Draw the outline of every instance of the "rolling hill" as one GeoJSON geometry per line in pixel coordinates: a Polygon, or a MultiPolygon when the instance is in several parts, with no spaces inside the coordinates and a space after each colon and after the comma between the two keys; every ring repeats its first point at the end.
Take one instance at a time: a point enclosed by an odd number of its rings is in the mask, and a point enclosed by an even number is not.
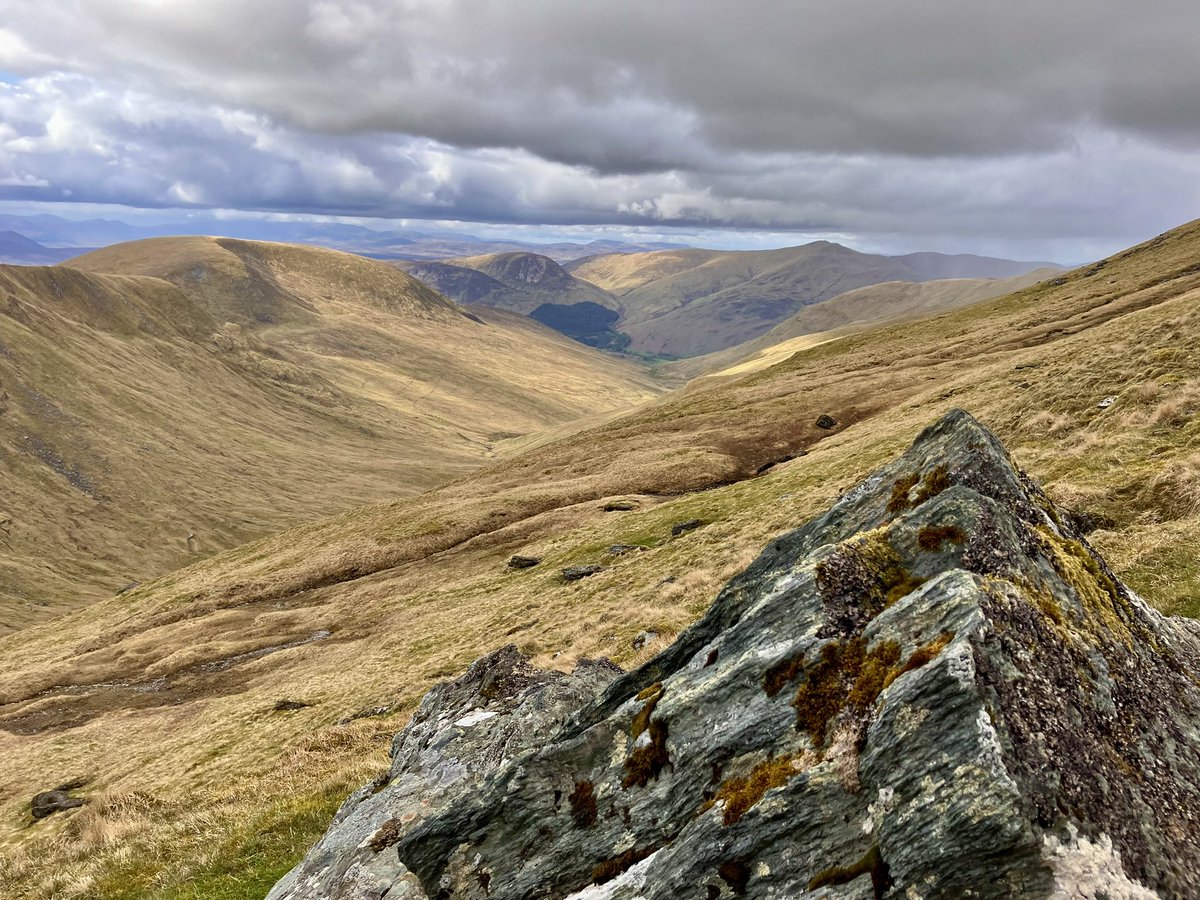
{"type": "Polygon", "coordinates": [[[626,342],[613,329],[619,317],[619,306],[610,294],[590,283],[574,277],[550,257],[526,252],[510,252],[469,257],[437,263],[412,262],[395,264],[431,287],[462,303],[478,303],[522,313],[579,341],[599,348],[620,349],[626,342]]]}
{"type": "Polygon", "coordinates": [[[922,281],[952,277],[990,278],[1007,277],[1050,264],[926,253],[895,257],[861,253],[825,240],[797,247],[763,251],[674,250],[643,254],[587,258],[568,265],[573,275],[593,283],[614,295],[624,312],[616,328],[630,336],[632,348],[643,353],[673,357],[690,357],[716,352],[759,337],[806,306],[826,300],[856,288],[891,281],[922,281]]]}
{"type": "Polygon", "coordinates": [[[0,548],[0,631],[9,631],[80,606],[257,536],[386,497],[407,497],[470,471],[495,456],[501,440],[645,401],[661,390],[640,369],[585,348],[521,316],[487,308],[468,312],[388,265],[333,251],[209,238],[156,239],[108,248],[53,268],[0,267],[0,548]]]}
{"type": "Polygon", "coordinates": [[[722,351],[669,364],[666,369],[683,378],[706,374],[744,374],[774,364],[792,353],[840,335],[886,321],[926,317],[1013,292],[1055,276],[1060,270],[1056,268],[1044,268],[1006,278],[954,278],[923,282],[885,282],[856,289],[805,307],[760,337],[722,351]]]}
{"type": "Polygon", "coordinates": [[[521,452],[422,495],[364,508],[268,537],[0,642],[0,814],[7,831],[0,892],[15,897],[258,897],[298,860],[350,790],[386,770],[389,741],[426,690],[502,644],[514,642],[539,665],[568,670],[580,657],[610,656],[623,666],[645,661],[708,606],[718,586],[748,563],[769,539],[815,514],[908,444],[922,426],[958,406],[989,425],[1126,582],[1163,612],[1200,615],[1200,246],[1198,221],[1083,269],[934,318],[886,325],[832,340],[742,378],[670,396],[598,426],[521,452]],[[86,807],[30,826],[29,794],[80,778],[86,807]],[[558,570],[574,564],[603,564],[593,577],[565,584],[558,570]],[[513,552],[542,558],[540,565],[517,572],[505,566],[513,552]],[[638,650],[631,641],[643,629],[660,635],[638,650]],[[641,552],[609,553],[615,544],[645,546],[641,552]]]}

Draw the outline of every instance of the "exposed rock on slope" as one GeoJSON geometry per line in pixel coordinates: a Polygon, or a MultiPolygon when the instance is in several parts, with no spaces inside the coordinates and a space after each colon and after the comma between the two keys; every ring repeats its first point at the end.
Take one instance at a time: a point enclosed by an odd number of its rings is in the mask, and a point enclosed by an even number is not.
{"type": "Polygon", "coordinates": [[[529,670],[508,649],[481,661],[459,682],[432,691],[395,745],[389,775],[352,796],[310,856],[277,886],[271,897],[633,898],[720,897],[1196,896],[1200,889],[1200,634],[1193,622],[1161,617],[1128,592],[1036,486],[1016,470],[993,435],[958,410],[922,433],[907,453],[848,493],[827,513],[771,543],[755,563],[727,585],[704,617],[652,662],[603,686],[609,673],[592,663],[568,677],[529,670]],[[573,705],[578,710],[549,737],[573,705]]]}
{"type": "Polygon", "coordinates": [[[278,884],[269,897],[314,900],[333,897],[425,897],[416,878],[404,868],[392,847],[414,821],[456,803],[508,760],[535,749],[580,706],[592,701],[622,670],[605,661],[582,661],[569,677],[531,667],[512,644],[476,661],[460,679],[431,690],[403,732],[396,736],[391,749],[392,765],[385,777],[360,789],[343,804],[326,836],[311,851],[304,862],[278,884]]]}

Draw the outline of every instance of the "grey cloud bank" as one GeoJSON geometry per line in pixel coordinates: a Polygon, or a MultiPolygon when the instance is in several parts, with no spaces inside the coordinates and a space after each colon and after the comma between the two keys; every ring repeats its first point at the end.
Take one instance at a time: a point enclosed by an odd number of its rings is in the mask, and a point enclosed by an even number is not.
{"type": "Polygon", "coordinates": [[[0,81],[0,201],[77,202],[539,225],[843,234],[865,246],[997,252],[1082,260],[1196,217],[1200,202],[1200,13],[1183,0],[983,4],[953,0],[802,2],[499,2],[331,0],[79,0],[57,3],[0,0],[0,69],[16,77],[0,81]]]}

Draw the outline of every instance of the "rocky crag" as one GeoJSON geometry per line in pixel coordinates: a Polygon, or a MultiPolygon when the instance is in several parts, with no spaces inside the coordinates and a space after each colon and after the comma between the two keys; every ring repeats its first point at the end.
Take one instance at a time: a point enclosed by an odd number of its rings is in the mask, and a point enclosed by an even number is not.
{"type": "Polygon", "coordinates": [[[463,678],[432,691],[394,744],[391,771],[347,800],[326,835],[269,896],[282,898],[532,898],[1081,897],[1200,897],[1200,629],[1191,621],[1162,617],[1121,585],[1075,527],[1012,462],[994,437],[966,413],[954,411],[922,433],[908,452],[843,496],[826,514],[773,541],[750,567],[726,586],[703,618],[650,663],[625,675],[606,663],[582,662],[570,676],[535,670],[510,646],[478,661],[463,678]]]}

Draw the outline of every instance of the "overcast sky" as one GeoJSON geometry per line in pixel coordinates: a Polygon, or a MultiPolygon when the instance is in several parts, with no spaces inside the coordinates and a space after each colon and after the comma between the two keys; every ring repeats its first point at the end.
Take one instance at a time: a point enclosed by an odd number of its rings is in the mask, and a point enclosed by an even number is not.
{"type": "Polygon", "coordinates": [[[686,235],[695,243],[752,246],[834,236],[864,249],[977,251],[1070,261],[1093,258],[1200,215],[1200,8],[1186,0],[566,0],[0,0],[0,199],[8,209],[45,207],[61,214],[108,208],[222,210],[512,224],[514,236],[619,234],[686,235]]]}

